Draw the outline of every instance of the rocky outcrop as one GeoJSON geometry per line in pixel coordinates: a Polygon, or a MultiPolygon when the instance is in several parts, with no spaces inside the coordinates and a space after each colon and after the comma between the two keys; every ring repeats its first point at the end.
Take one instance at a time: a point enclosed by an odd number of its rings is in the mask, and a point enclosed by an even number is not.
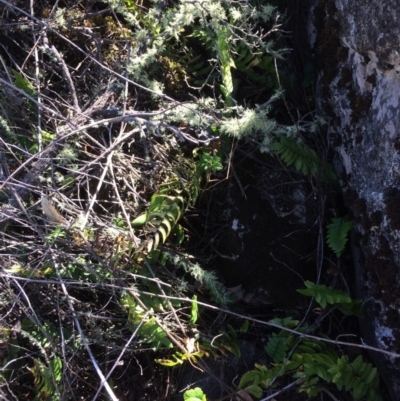
{"type": "MultiPolygon", "coordinates": [[[[314,47],[319,68],[318,98],[321,114],[330,118],[330,141],[336,152],[345,202],[351,213],[355,224],[354,251],[360,293],[365,301],[362,323],[365,343],[400,354],[400,42],[400,8],[397,0],[320,0],[316,5],[314,13],[316,29],[318,36],[314,47]]],[[[375,353],[373,357],[380,371],[382,378],[386,381],[393,400],[400,400],[400,360],[375,353]]]]}

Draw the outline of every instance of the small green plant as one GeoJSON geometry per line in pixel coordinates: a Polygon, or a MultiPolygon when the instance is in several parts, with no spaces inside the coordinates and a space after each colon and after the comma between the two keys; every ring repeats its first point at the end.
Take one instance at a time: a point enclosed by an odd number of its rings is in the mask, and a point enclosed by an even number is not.
{"type": "Polygon", "coordinates": [[[341,311],[345,314],[350,315],[360,315],[361,311],[361,300],[357,299],[353,299],[348,295],[344,291],[330,288],[324,285],[318,285],[309,281],[305,281],[306,289],[302,289],[296,290],[300,293],[307,296],[311,296],[315,297],[315,300],[320,304],[322,308],[326,308],[327,305],[334,305],[341,311]]]}
{"type": "Polygon", "coordinates": [[[202,286],[202,287],[210,292],[211,299],[220,305],[225,306],[229,305],[232,301],[230,294],[225,287],[219,280],[215,272],[206,270],[201,267],[199,263],[195,263],[190,260],[189,255],[180,255],[167,251],[163,254],[171,264],[187,273],[202,286]]]}
{"type": "Polygon", "coordinates": [[[34,383],[36,387],[36,395],[35,400],[39,401],[44,400],[50,399],[55,401],[59,400],[59,390],[55,384],[61,382],[62,372],[62,361],[58,356],[50,360],[50,366],[46,366],[40,359],[36,358],[34,361],[34,366],[30,370],[34,377],[34,383]]]}
{"type": "Polygon", "coordinates": [[[195,337],[188,338],[186,344],[187,352],[175,351],[169,358],[157,359],[155,361],[163,366],[172,367],[183,364],[185,361],[189,361],[193,365],[197,363],[198,359],[205,357],[212,357],[217,359],[222,355],[232,354],[236,357],[240,359],[241,353],[236,332],[232,326],[228,325],[226,331],[219,331],[219,334],[211,343],[209,339],[201,337],[197,342],[195,337]]]}
{"type": "Polygon", "coordinates": [[[150,204],[145,213],[142,214],[135,219],[132,223],[132,227],[137,227],[144,226],[145,231],[149,234],[150,238],[148,239],[147,248],[147,252],[157,249],[158,245],[164,243],[167,239],[186,209],[186,202],[182,196],[173,196],[161,194],[154,194],[151,199],[150,204]]]}
{"type": "Polygon", "coordinates": [[[215,173],[223,169],[223,165],[222,165],[220,157],[206,152],[195,152],[199,155],[199,159],[196,162],[196,176],[208,175],[208,177],[211,173],[215,173]]]}
{"type": "MultiPolygon", "coordinates": [[[[2,370],[2,374],[0,380],[6,379],[11,377],[16,378],[20,375],[26,379],[26,361],[31,360],[29,371],[33,377],[34,391],[34,400],[38,401],[51,399],[55,401],[59,400],[62,387],[61,383],[63,363],[60,357],[56,354],[54,344],[60,344],[60,333],[50,322],[43,322],[40,327],[32,321],[24,318],[16,327],[2,331],[6,333],[9,338],[9,358],[16,358],[7,362],[7,367],[2,370]],[[30,344],[22,347],[17,344],[21,342],[21,337],[24,338],[25,344],[30,344]],[[33,351],[27,353],[28,350],[33,351]]],[[[66,342],[70,340],[71,333],[66,330],[63,333],[63,337],[66,342]]]]}
{"type": "Polygon", "coordinates": [[[317,396],[324,382],[335,384],[338,389],[351,392],[356,399],[364,397],[369,401],[377,401],[381,400],[379,393],[379,378],[376,368],[370,363],[363,361],[361,355],[351,362],[348,356],[339,357],[334,350],[323,342],[312,339],[302,339],[283,330],[278,334],[272,335],[266,346],[266,351],[273,359],[274,363],[269,367],[264,365],[256,364],[255,369],[248,372],[242,377],[239,386],[257,398],[261,398],[264,390],[270,388],[275,388],[277,384],[276,379],[287,374],[292,375],[293,379],[298,379],[299,386],[298,391],[306,393],[310,397],[317,396]]]}
{"type": "MultiPolygon", "coordinates": [[[[339,356],[333,347],[322,341],[312,338],[305,338],[300,335],[310,330],[308,327],[297,320],[288,317],[271,320],[271,323],[293,330],[297,330],[299,336],[284,329],[271,334],[265,347],[265,351],[272,359],[270,366],[256,364],[255,369],[244,374],[240,381],[239,386],[255,397],[261,398],[264,390],[277,387],[276,379],[284,375],[291,375],[298,383],[298,391],[306,393],[310,397],[316,397],[325,383],[335,384],[339,391],[344,390],[352,393],[355,399],[365,398],[369,401],[380,401],[379,388],[379,376],[375,367],[370,363],[364,361],[361,355],[351,362],[348,356],[339,356]]],[[[346,314],[359,308],[360,301],[351,299],[348,295],[341,291],[331,289],[321,285],[316,285],[310,282],[306,282],[307,289],[298,291],[303,294],[314,297],[324,308],[329,304],[336,306],[346,314]]]]}
{"type": "Polygon", "coordinates": [[[57,240],[66,238],[66,236],[67,234],[64,228],[60,226],[56,226],[54,230],[49,234],[48,234],[46,238],[46,242],[49,244],[54,244],[57,240]]]}
{"type": "Polygon", "coordinates": [[[34,87],[26,77],[19,72],[13,69],[12,68],[12,72],[14,76],[14,84],[17,88],[22,90],[28,95],[31,97],[35,98],[37,95],[36,89],[34,87]]]}
{"type": "Polygon", "coordinates": [[[340,257],[343,252],[347,242],[349,233],[353,227],[352,222],[346,217],[342,218],[332,218],[331,222],[327,228],[327,243],[329,247],[333,250],[338,258],[340,257]]]}
{"type": "Polygon", "coordinates": [[[147,292],[155,294],[152,296],[145,294],[141,294],[140,298],[141,302],[139,303],[131,294],[125,293],[122,296],[120,301],[121,305],[128,313],[128,321],[132,332],[139,328],[137,336],[138,336],[140,342],[152,346],[154,350],[157,350],[161,347],[172,348],[173,344],[166,333],[170,328],[167,322],[162,328],[155,314],[163,312],[171,307],[179,307],[181,303],[172,300],[170,304],[156,295],[159,294],[159,290],[154,284],[149,281],[147,284],[147,292]],[[146,309],[141,305],[145,305],[146,309]]]}
{"type": "Polygon", "coordinates": [[[301,171],[305,175],[310,175],[321,180],[335,182],[337,179],[332,166],[329,164],[322,164],[318,155],[314,150],[302,144],[290,140],[284,137],[281,137],[279,142],[274,142],[271,147],[277,152],[279,156],[287,166],[294,165],[297,171],[301,171]]]}
{"type": "Polygon", "coordinates": [[[200,387],[196,387],[196,388],[184,391],[183,400],[186,401],[207,401],[206,395],[203,392],[200,387]]]}
{"type": "Polygon", "coordinates": [[[193,301],[191,307],[191,316],[189,322],[189,324],[194,325],[196,322],[197,321],[199,312],[198,309],[197,295],[193,295],[192,299],[193,301]]]}
{"type": "Polygon", "coordinates": [[[232,96],[234,89],[233,80],[231,72],[231,68],[236,66],[230,54],[229,40],[231,33],[226,26],[223,25],[217,30],[216,35],[217,38],[216,43],[216,47],[219,57],[220,68],[222,77],[222,83],[220,86],[221,91],[224,97],[226,105],[230,107],[234,106],[234,102],[232,96]]]}

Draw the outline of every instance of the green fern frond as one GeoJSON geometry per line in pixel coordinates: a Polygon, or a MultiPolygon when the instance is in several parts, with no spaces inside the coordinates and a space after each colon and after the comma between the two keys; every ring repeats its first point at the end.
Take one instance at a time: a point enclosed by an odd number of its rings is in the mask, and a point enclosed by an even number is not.
{"type": "Polygon", "coordinates": [[[320,180],[336,183],[337,179],[332,166],[329,164],[326,165],[321,162],[316,152],[312,149],[306,146],[290,140],[284,137],[281,137],[280,142],[274,142],[271,146],[277,152],[279,156],[288,167],[294,164],[296,170],[301,172],[306,175],[310,175],[320,180]]]}
{"type": "Polygon", "coordinates": [[[178,268],[182,269],[187,273],[195,280],[201,283],[202,286],[210,292],[211,299],[221,305],[225,306],[229,305],[232,301],[230,294],[222,283],[219,281],[215,271],[208,271],[204,269],[197,263],[191,262],[188,255],[182,254],[184,255],[174,254],[165,250],[164,255],[169,261],[178,268]]]}
{"type": "Polygon", "coordinates": [[[306,289],[300,289],[296,291],[307,296],[313,296],[318,303],[324,308],[328,305],[335,305],[339,307],[344,313],[351,314],[356,314],[356,310],[357,310],[361,301],[353,299],[348,295],[344,291],[330,288],[324,285],[318,285],[309,281],[305,281],[306,289]]]}
{"type": "Polygon", "coordinates": [[[345,217],[346,218],[332,218],[331,222],[327,228],[327,243],[330,248],[334,251],[337,257],[340,257],[345,247],[346,243],[348,239],[348,235],[349,231],[353,228],[353,224],[349,219],[345,217]]]}
{"type": "MultiPolygon", "coordinates": [[[[154,316],[150,316],[136,301],[130,294],[124,294],[121,298],[121,303],[124,309],[128,310],[128,321],[130,325],[130,330],[135,331],[140,324],[140,328],[137,334],[138,338],[138,341],[148,344],[156,350],[162,347],[172,348],[174,346],[165,332],[160,326],[154,316]]],[[[156,296],[149,296],[142,293],[141,298],[142,301],[152,313],[164,310],[168,307],[164,300],[156,296]]],[[[154,287],[148,291],[152,291],[155,295],[159,291],[154,287]]]]}
{"type": "Polygon", "coordinates": [[[231,67],[235,68],[235,64],[231,56],[230,51],[229,36],[230,38],[231,34],[226,26],[221,26],[217,33],[216,47],[217,49],[222,79],[221,91],[225,97],[225,101],[228,107],[232,107],[235,104],[232,98],[232,95],[234,90],[233,77],[232,79],[231,67]]]}
{"type": "Polygon", "coordinates": [[[318,156],[315,151],[301,144],[291,141],[285,137],[281,137],[280,142],[276,142],[272,144],[272,148],[276,150],[278,154],[287,166],[294,164],[296,169],[306,175],[320,176],[321,170],[321,164],[319,160],[318,156]]]}
{"type": "Polygon", "coordinates": [[[267,352],[275,361],[270,367],[256,364],[255,369],[243,374],[238,387],[243,388],[256,398],[261,398],[263,390],[276,386],[276,378],[285,375],[291,374],[293,379],[300,379],[298,391],[306,393],[310,397],[316,397],[320,391],[320,382],[335,384],[339,391],[344,390],[352,393],[355,399],[366,398],[367,401],[381,401],[382,399],[379,393],[379,377],[377,373],[377,369],[370,364],[363,361],[362,356],[357,357],[354,361],[350,362],[348,356],[339,357],[332,347],[321,341],[307,338],[301,339],[297,337],[294,343],[286,349],[284,341],[292,336],[282,330],[278,335],[272,335],[266,347],[267,352]],[[286,337],[281,337],[281,333],[286,333],[286,337]],[[289,349],[293,350],[290,354],[289,349]]]}
{"type": "Polygon", "coordinates": [[[146,212],[136,218],[132,223],[132,227],[137,227],[144,226],[145,231],[149,233],[151,237],[148,243],[148,253],[156,249],[160,243],[165,243],[166,240],[186,209],[185,200],[180,196],[173,196],[161,194],[154,194],[151,199],[150,204],[146,212]]]}
{"type": "Polygon", "coordinates": [[[30,369],[34,377],[34,383],[36,387],[36,400],[44,400],[51,399],[55,401],[59,399],[58,394],[59,392],[56,385],[61,379],[62,363],[60,358],[56,357],[51,361],[50,366],[47,366],[38,358],[34,360],[34,366],[30,369]]]}
{"type": "Polygon", "coordinates": [[[274,57],[271,55],[264,54],[264,52],[256,51],[247,43],[239,41],[234,48],[233,57],[236,69],[249,79],[257,83],[261,86],[271,89],[278,89],[278,82],[276,78],[276,74],[273,61],[274,57]]]}
{"type": "Polygon", "coordinates": [[[379,376],[376,368],[372,366],[372,364],[364,362],[360,354],[354,361],[350,363],[348,356],[342,356],[328,371],[331,376],[332,374],[332,382],[336,384],[337,388],[341,391],[343,387],[346,391],[351,391],[355,399],[365,398],[369,401],[381,401],[382,399],[379,393],[379,376]]]}
{"type": "Polygon", "coordinates": [[[278,363],[282,362],[287,355],[289,348],[287,344],[286,338],[280,337],[275,333],[273,333],[269,339],[265,347],[265,350],[268,355],[273,359],[274,363],[278,363]]]}

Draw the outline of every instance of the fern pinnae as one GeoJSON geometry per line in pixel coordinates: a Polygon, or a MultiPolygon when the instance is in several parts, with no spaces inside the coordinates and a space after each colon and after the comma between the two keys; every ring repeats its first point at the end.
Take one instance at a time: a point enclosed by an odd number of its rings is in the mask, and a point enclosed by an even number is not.
{"type": "Polygon", "coordinates": [[[353,226],[352,222],[346,217],[344,218],[332,218],[331,222],[327,228],[327,243],[330,248],[334,251],[337,257],[340,257],[346,245],[348,238],[348,233],[352,230],[353,226]]]}
{"type": "Polygon", "coordinates": [[[325,179],[329,178],[328,174],[324,173],[325,167],[319,160],[317,153],[314,150],[296,142],[291,141],[285,137],[281,137],[279,142],[274,142],[271,147],[277,152],[279,156],[288,167],[294,164],[296,170],[301,172],[306,175],[311,175],[320,179],[325,179]]]}

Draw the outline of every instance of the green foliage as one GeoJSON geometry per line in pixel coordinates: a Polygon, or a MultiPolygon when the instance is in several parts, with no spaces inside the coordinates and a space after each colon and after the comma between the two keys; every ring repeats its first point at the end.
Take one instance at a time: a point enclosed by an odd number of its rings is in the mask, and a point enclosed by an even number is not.
{"type": "Polygon", "coordinates": [[[186,204],[184,198],[181,196],[173,196],[161,194],[154,194],[151,199],[150,204],[145,213],[137,217],[132,223],[132,227],[138,227],[143,225],[146,232],[150,234],[151,238],[148,240],[147,251],[150,252],[153,250],[157,249],[158,245],[164,243],[183,214],[186,208],[186,204]]]}
{"type": "Polygon", "coordinates": [[[271,147],[277,152],[279,156],[284,162],[288,166],[294,165],[296,169],[306,175],[310,175],[321,180],[335,182],[336,180],[336,176],[331,165],[326,165],[322,164],[316,152],[312,149],[306,146],[296,142],[294,142],[284,137],[281,137],[279,142],[274,142],[271,147]]]}
{"type": "MultiPolygon", "coordinates": [[[[173,344],[165,332],[158,323],[155,316],[150,316],[156,312],[164,311],[168,306],[166,302],[160,298],[155,296],[142,295],[141,300],[148,309],[150,313],[147,312],[131,295],[126,293],[121,298],[121,304],[123,308],[128,310],[128,321],[130,325],[130,329],[134,331],[141,325],[137,334],[139,341],[151,345],[156,351],[161,347],[173,348],[173,344]]],[[[155,289],[154,289],[155,293],[159,292],[155,289]]]]}
{"type": "Polygon", "coordinates": [[[33,98],[37,96],[36,90],[35,89],[28,79],[16,70],[12,69],[12,72],[14,76],[14,84],[17,88],[22,90],[28,95],[33,98]]]}
{"type": "Polygon", "coordinates": [[[304,392],[310,397],[317,396],[323,383],[334,383],[339,390],[351,391],[356,400],[365,396],[368,401],[376,401],[381,400],[379,393],[379,379],[376,369],[369,363],[363,361],[362,356],[357,357],[353,362],[349,362],[349,358],[345,356],[339,357],[335,351],[324,342],[312,339],[302,338],[281,331],[278,335],[272,335],[266,346],[267,353],[273,358],[274,362],[270,368],[264,365],[256,364],[254,369],[244,374],[240,380],[239,387],[244,389],[256,398],[261,398],[263,391],[271,387],[273,388],[277,386],[276,378],[288,374],[292,375],[293,379],[300,379],[298,392],[304,392]]]}
{"type": "Polygon", "coordinates": [[[238,339],[236,331],[232,326],[228,324],[225,331],[219,331],[220,336],[214,340],[213,345],[214,347],[218,348],[220,352],[224,353],[223,350],[227,350],[229,352],[233,354],[238,358],[242,357],[241,356],[240,345],[238,339]]]}
{"type": "Polygon", "coordinates": [[[274,333],[273,333],[269,339],[267,344],[265,348],[266,353],[270,356],[271,356],[274,362],[277,363],[282,362],[285,357],[287,354],[289,348],[287,343],[286,338],[281,337],[280,338],[278,334],[274,333]]]}
{"type": "Polygon", "coordinates": [[[191,325],[195,324],[198,318],[198,310],[197,295],[193,295],[192,299],[193,301],[191,305],[191,316],[189,322],[191,325]]]}
{"type": "Polygon", "coordinates": [[[227,329],[224,331],[219,331],[219,335],[214,338],[212,342],[207,338],[202,338],[196,343],[195,338],[187,339],[188,346],[187,344],[188,351],[185,353],[177,351],[172,354],[169,358],[160,359],[156,359],[156,362],[164,366],[171,367],[183,364],[186,361],[190,361],[191,365],[196,364],[199,358],[210,357],[218,358],[222,355],[233,354],[236,358],[240,358],[241,354],[238,338],[235,330],[231,325],[227,325],[227,329]]]}
{"type": "Polygon", "coordinates": [[[328,305],[334,305],[345,314],[352,315],[352,314],[359,315],[361,311],[360,307],[362,300],[353,299],[344,292],[345,291],[330,288],[323,285],[318,285],[313,283],[309,281],[305,281],[306,289],[296,290],[300,293],[307,296],[313,296],[318,303],[324,308],[328,305]]]}
{"type": "Polygon", "coordinates": [[[364,362],[360,354],[354,361],[350,363],[348,356],[343,356],[336,361],[338,362],[327,371],[332,378],[332,382],[336,384],[337,387],[340,391],[343,387],[347,391],[351,391],[354,398],[359,399],[365,397],[368,401],[381,400],[381,397],[378,391],[379,387],[379,376],[376,367],[373,367],[371,363],[364,362]]]}
{"type": "Polygon", "coordinates": [[[185,391],[183,395],[183,400],[186,401],[207,401],[206,395],[203,392],[199,387],[196,387],[196,388],[188,390],[185,391]]]}
{"type": "MultiPolygon", "coordinates": [[[[45,146],[51,142],[56,136],[55,134],[47,132],[42,130],[40,134],[41,138],[42,146],[45,146]]],[[[29,148],[29,152],[32,154],[36,154],[39,150],[39,146],[36,140],[29,148]]]]}
{"type": "MultiPolygon", "coordinates": [[[[173,359],[166,359],[168,358],[161,359],[157,359],[154,361],[163,366],[170,367],[174,367],[182,364],[186,361],[190,361],[191,365],[197,364],[197,359],[210,354],[202,350],[194,350],[189,352],[189,351],[185,353],[177,351],[172,354],[170,358],[173,359]]],[[[194,339],[193,340],[194,343],[194,339]]]]}
{"type": "Polygon", "coordinates": [[[197,263],[191,262],[188,255],[184,255],[174,254],[170,252],[164,252],[164,254],[171,263],[178,268],[183,269],[187,273],[203,287],[210,292],[211,299],[221,305],[226,306],[232,302],[231,297],[229,293],[224,286],[218,279],[216,273],[213,271],[208,271],[204,269],[197,263]]]}
{"type": "MultiPolygon", "coordinates": [[[[273,42],[266,42],[280,27],[273,17],[275,9],[269,4],[215,0],[161,2],[157,0],[141,6],[133,0],[103,0],[102,13],[92,1],[70,8],[66,1],[50,10],[46,7],[36,15],[37,35],[44,26],[39,20],[52,14],[47,47],[37,47],[38,86],[42,91],[40,113],[35,113],[37,105],[31,99],[20,103],[19,91],[15,104],[23,105],[23,112],[12,118],[0,119],[0,128],[10,139],[4,154],[17,188],[34,188],[35,195],[22,196],[21,202],[32,212],[39,187],[16,184],[30,170],[36,175],[38,165],[49,165],[40,174],[41,185],[49,186],[65,199],[64,220],[77,219],[71,226],[50,226],[41,219],[32,220],[39,225],[33,228],[29,215],[2,210],[13,221],[2,245],[7,260],[20,238],[28,239],[22,250],[25,260],[16,267],[26,277],[35,278],[34,283],[23,282],[23,297],[17,297],[9,313],[30,313],[36,323],[24,319],[21,334],[25,346],[34,348],[26,364],[21,345],[18,357],[24,364],[24,373],[34,376],[36,398],[56,400],[63,387],[60,383],[63,369],[68,373],[91,364],[81,345],[85,337],[102,366],[129,337],[121,318],[121,307],[126,313],[129,329],[136,332],[135,349],[150,347],[170,355],[174,340],[181,339],[187,349],[157,362],[171,367],[186,362],[195,363],[199,358],[231,353],[240,358],[238,331],[228,324],[214,339],[182,338],[176,329],[199,325],[199,303],[195,294],[190,308],[168,297],[181,297],[187,289],[199,286],[201,294],[224,306],[231,302],[231,296],[213,271],[207,271],[187,255],[172,255],[164,250],[170,241],[180,245],[188,234],[179,224],[180,219],[194,205],[210,175],[222,169],[221,157],[209,148],[195,149],[193,159],[185,156],[200,138],[224,135],[239,137],[263,135],[262,149],[267,149],[274,138],[293,133],[293,128],[280,126],[269,117],[270,107],[248,110],[244,104],[257,102],[253,97],[235,97],[242,82],[265,87],[265,102],[279,85],[273,61],[284,51],[273,51],[273,42]],[[113,84],[109,74],[113,67],[119,76],[118,85],[123,86],[123,76],[146,86],[132,91],[134,83],[127,83],[125,94],[115,92],[107,103],[144,113],[147,117],[130,119],[126,130],[120,123],[104,124],[82,131],[90,120],[87,111],[92,109],[113,84]],[[20,165],[30,157],[26,152],[36,153],[55,139],[57,135],[61,141],[59,155],[33,159],[24,167],[20,165]],[[77,318],[82,325],[81,338],[58,326],[76,327],[77,318]],[[182,150],[179,141],[192,137],[192,142],[182,150]],[[133,234],[127,216],[130,212],[135,216],[133,234]],[[48,233],[44,244],[42,236],[34,236],[35,229],[48,233]],[[61,279],[64,294],[60,295],[61,286],[53,283],[61,279]],[[129,293],[120,293],[121,288],[131,288],[129,293]],[[43,303],[33,298],[44,295],[43,303]],[[48,321],[56,317],[54,326],[48,321]]],[[[333,367],[335,359],[323,344],[301,340],[294,355],[289,356],[299,338],[284,331],[272,335],[265,349],[277,365],[270,385],[284,364],[286,374],[305,374],[304,386],[315,387],[317,380],[329,380],[327,366],[333,367]]],[[[14,85],[33,99],[38,95],[26,75],[13,70],[14,85]]],[[[84,377],[77,376],[69,383],[68,392],[85,389],[94,369],[86,369],[84,377]]],[[[33,66],[16,52],[16,58],[2,64],[6,73],[7,65],[16,65],[22,73],[33,66]]],[[[200,389],[185,391],[184,400],[205,401],[206,397],[200,389]]],[[[30,31],[7,29],[8,40],[15,44],[30,31]]],[[[284,318],[279,323],[295,329],[299,322],[284,318]]],[[[117,387],[126,379],[113,377],[107,382],[117,387]]],[[[374,372],[363,366],[366,373],[367,385],[374,372]]],[[[340,385],[339,374],[347,375],[339,369],[332,373],[340,385]]],[[[246,333],[250,324],[247,320],[239,330],[246,333]]],[[[255,392],[264,387],[248,382],[255,392]]],[[[87,394],[63,396],[87,398],[87,394]]],[[[25,43],[35,43],[36,39],[28,37],[25,43]]],[[[351,391],[355,384],[343,382],[351,391]]],[[[295,161],[302,171],[308,167],[295,161]]],[[[308,175],[316,172],[311,166],[308,175]]]]}
{"type": "MultiPolygon", "coordinates": [[[[266,42],[258,38],[260,31],[264,31],[270,27],[272,34],[277,23],[273,18],[276,11],[272,5],[258,5],[247,3],[245,7],[232,3],[221,1],[206,1],[201,4],[179,1],[164,10],[162,16],[156,6],[145,12],[130,0],[124,0],[123,4],[110,0],[106,0],[114,10],[123,15],[126,20],[133,28],[132,36],[135,42],[134,56],[130,59],[127,68],[133,79],[146,85],[156,92],[161,92],[163,85],[155,79],[166,64],[169,68],[168,75],[172,77],[172,84],[176,89],[182,88],[184,80],[188,89],[202,89],[210,87],[222,97],[229,108],[235,105],[234,94],[241,80],[270,88],[278,88],[273,59],[281,56],[285,49],[274,50],[274,41],[266,42]],[[234,72],[236,60],[240,74],[234,72]],[[162,55],[158,59],[155,55],[162,55]]],[[[171,81],[165,85],[170,89],[171,81]]]]}
{"type": "Polygon", "coordinates": [[[164,244],[173,231],[177,235],[178,241],[182,242],[184,237],[183,229],[177,224],[179,220],[189,207],[194,204],[198,196],[200,189],[202,176],[209,178],[210,174],[222,169],[221,159],[217,156],[213,156],[199,149],[195,154],[198,158],[194,165],[194,171],[188,171],[191,167],[184,164],[180,167],[183,176],[190,175],[187,184],[180,178],[172,176],[170,180],[163,184],[160,193],[153,194],[151,198],[150,203],[145,212],[140,215],[131,223],[134,228],[143,227],[144,232],[148,236],[147,251],[150,252],[158,248],[159,244],[164,244]]]}
{"type": "Polygon", "coordinates": [[[196,162],[196,176],[202,176],[203,174],[207,175],[211,174],[223,169],[223,165],[222,165],[220,157],[206,152],[201,152],[203,153],[196,152],[197,155],[199,155],[199,159],[196,162]]]}
{"type": "MultiPolygon", "coordinates": [[[[41,358],[34,358],[34,365],[30,370],[34,378],[35,390],[35,400],[43,400],[47,399],[58,400],[61,389],[60,383],[62,378],[62,371],[63,363],[60,357],[55,354],[55,344],[60,344],[61,338],[59,329],[55,328],[51,323],[45,322],[39,327],[29,319],[23,319],[21,324],[20,335],[26,338],[30,342],[31,346],[35,347],[40,350],[41,358]]],[[[65,345],[71,338],[71,331],[64,329],[63,334],[65,345]]]]}
{"type": "Polygon", "coordinates": [[[332,218],[331,222],[327,228],[327,241],[328,245],[335,253],[337,257],[340,257],[344,249],[348,239],[348,235],[351,230],[353,226],[352,222],[346,217],[344,218],[332,218]]]}
{"type": "Polygon", "coordinates": [[[59,390],[55,384],[61,382],[62,372],[62,362],[60,358],[56,357],[50,361],[50,366],[46,366],[41,360],[36,358],[34,361],[34,366],[30,370],[34,377],[34,383],[36,387],[36,395],[35,400],[41,401],[50,399],[55,401],[59,400],[59,390]]]}
{"type": "Polygon", "coordinates": [[[259,86],[265,88],[273,89],[277,90],[279,86],[278,83],[274,63],[274,56],[260,52],[253,52],[249,45],[240,40],[235,47],[235,52],[233,59],[236,69],[253,82],[258,82],[259,86]]]}
{"type": "Polygon", "coordinates": [[[222,78],[221,91],[225,99],[226,105],[231,108],[234,104],[232,97],[234,88],[233,84],[233,80],[231,72],[231,68],[235,66],[234,62],[230,54],[229,38],[231,34],[226,26],[221,26],[218,30],[216,34],[217,38],[216,44],[216,48],[218,52],[219,58],[220,67],[222,78]]]}
{"type": "Polygon", "coordinates": [[[57,240],[61,239],[66,238],[67,233],[66,232],[61,226],[56,226],[54,230],[49,234],[46,237],[46,241],[48,244],[52,244],[56,242],[57,240]]]}

